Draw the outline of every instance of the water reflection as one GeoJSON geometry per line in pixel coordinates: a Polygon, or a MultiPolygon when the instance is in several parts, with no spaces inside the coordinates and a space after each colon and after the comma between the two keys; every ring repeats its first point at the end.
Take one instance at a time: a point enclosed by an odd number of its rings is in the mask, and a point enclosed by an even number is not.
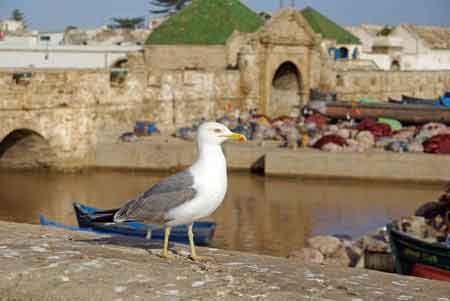
{"type": "MultiPolygon", "coordinates": [[[[245,174],[231,174],[230,179],[230,187],[225,201],[212,217],[218,224],[214,247],[284,256],[292,250],[302,247],[306,239],[312,235],[323,234],[347,234],[353,236],[359,236],[372,229],[385,224],[391,219],[412,213],[419,204],[436,198],[443,189],[443,185],[392,184],[382,183],[339,181],[316,181],[292,179],[267,178],[245,174]]],[[[76,223],[72,207],[73,200],[80,200],[95,206],[105,208],[117,207],[158,181],[165,174],[102,171],[77,174],[14,173],[8,172],[0,173],[0,219],[19,222],[38,223],[38,214],[46,214],[49,218],[73,225],[76,223]]]]}

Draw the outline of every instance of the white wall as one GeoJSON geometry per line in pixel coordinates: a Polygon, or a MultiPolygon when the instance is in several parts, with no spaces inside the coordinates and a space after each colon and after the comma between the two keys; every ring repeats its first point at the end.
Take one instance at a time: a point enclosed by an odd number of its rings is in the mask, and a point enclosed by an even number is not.
{"type": "Polygon", "coordinates": [[[54,46],[62,44],[64,37],[64,32],[57,32],[51,33],[41,32],[38,34],[37,43],[38,43],[42,45],[50,45],[54,46]],[[42,38],[44,37],[49,37],[50,39],[50,41],[43,41],[42,38]]]}
{"type": "Polygon", "coordinates": [[[414,54],[426,52],[428,49],[417,36],[413,33],[412,33],[405,29],[404,25],[400,25],[395,28],[389,36],[392,38],[401,40],[402,41],[403,51],[405,54],[414,54]]]}
{"type": "Polygon", "coordinates": [[[401,60],[402,70],[450,70],[450,50],[431,50],[430,52],[422,54],[414,55],[404,55],[401,60]]]}
{"type": "Polygon", "coordinates": [[[127,53],[141,50],[141,47],[101,47],[79,46],[62,46],[58,47],[44,47],[40,47],[16,49],[11,47],[0,47],[0,68],[27,68],[31,67],[38,68],[108,68],[118,60],[127,57],[127,53]]]}
{"type": "Polygon", "coordinates": [[[377,66],[382,70],[390,70],[392,61],[391,55],[381,54],[366,53],[365,52],[360,54],[360,59],[365,60],[370,60],[374,61],[377,66]]]}
{"type": "Polygon", "coordinates": [[[362,44],[361,49],[362,51],[367,52],[371,52],[373,43],[374,43],[375,37],[370,34],[362,28],[360,27],[347,27],[346,29],[356,36],[360,39],[362,44]]]}
{"type": "Polygon", "coordinates": [[[362,59],[368,60],[372,60],[383,70],[390,70],[392,61],[397,60],[400,62],[401,69],[402,71],[425,70],[450,70],[450,49],[448,50],[432,50],[427,53],[419,54],[400,54],[398,53],[394,55],[384,54],[362,53],[360,57],[362,59]]]}
{"type": "Polygon", "coordinates": [[[37,39],[36,36],[12,36],[6,35],[3,40],[0,41],[0,48],[5,47],[15,47],[17,48],[32,47],[37,44],[36,43],[37,39]]]}

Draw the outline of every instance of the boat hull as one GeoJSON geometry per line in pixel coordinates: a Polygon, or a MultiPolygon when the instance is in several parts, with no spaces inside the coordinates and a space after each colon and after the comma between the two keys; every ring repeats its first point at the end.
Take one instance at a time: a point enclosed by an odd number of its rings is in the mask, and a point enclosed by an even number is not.
{"type": "Polygon", "coordinates": [[[391,224],[387,227],[390,240],[391,249],[395,260],[395,266],[396,270],[399,274],[408,275],[437,280],[447,281],[450,282],[450,249],[442,244],[434,243],[429,243],[396,230],[395,230],[391,224]]]}
{"type": "Polygon", "coordinates": [[[440,107],[435,107],[428,105],[412,105],[391,103],[387,102],[385,103],[357,104],[356,107],[350,102],[325,102],[324,114],[329,117],[337,119],[344,119],[348,115],[349,115],[356,119],[361,120],[367,118],[372,118],[376,119],[382,117],[396,119],[402,122],[421,124],[431,122],[437,122],[450,123],[450,108],[440,107]]]}
{"type": "MultiPolygon", "coordinates": [[[[43,216],[40,217],[40,224],[75,231],[89,231],[104,234],[121,235],[137,237],[146,237],[149,227],[151,230],[151,240],[164,240],[164,230],[162,226],[156,225],[149,225],[137,222],[114,223],[113,220],[114,213],[119,209],[104,210],[78,203],[73,204],[79,227],[75,227],[58,223],[50,220],[43,216]]],[[[194,241],[196,245],[206,246],[210,244],[215,234],[216,223],[208,221],[200,221],[193,224],[194,241]]],[[[185,244],[189,243],[188,236],[188,228],[186,224],[172,227],[170,238],[171,241],[185,244]]]]}

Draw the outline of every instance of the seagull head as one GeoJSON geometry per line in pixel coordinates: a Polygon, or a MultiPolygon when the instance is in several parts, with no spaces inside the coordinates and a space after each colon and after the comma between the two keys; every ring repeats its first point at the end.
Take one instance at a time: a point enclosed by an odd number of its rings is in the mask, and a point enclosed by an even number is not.
{"type": "Polygon", "coordinates": [[[227,140],[231,140],[246,141],[246,137],[238,133],[234,133],[228,129],[225,125],[219,123],[213,122],[205,122],[198,128],[197,137],[197,141],[200,145],[205,144],[216,145],[220,145],[227,140]]]}

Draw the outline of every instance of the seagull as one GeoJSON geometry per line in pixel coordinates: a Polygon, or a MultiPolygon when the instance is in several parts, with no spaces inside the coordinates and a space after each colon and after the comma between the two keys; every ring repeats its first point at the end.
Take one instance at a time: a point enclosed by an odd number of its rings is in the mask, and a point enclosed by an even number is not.
{"type": "MultiPolygon", "coordinates": [[[[127,202],[114,216],[114,222],[138,221],[144,223],[162,225],[165,230],[162,258],[168,258],[168,243],[172,227],[179,225],[188,225],[188,235],[192,261],[196,261],[200,259],[196,254],[192,229],[194,221],[208,216],[218,208],[224,199],[227,188],[227,169],[225,157],[221,148],[222,143],[228,140],[246,141],[245,136],[230,131],[225,125],[214,122],[205,122],[198,129],[196,140],[198,157],[192,166],[163,180],[135,198],[127,202]]],[[[151,232],[147,232],[147,238],[151,238],[151,232]]]]}

